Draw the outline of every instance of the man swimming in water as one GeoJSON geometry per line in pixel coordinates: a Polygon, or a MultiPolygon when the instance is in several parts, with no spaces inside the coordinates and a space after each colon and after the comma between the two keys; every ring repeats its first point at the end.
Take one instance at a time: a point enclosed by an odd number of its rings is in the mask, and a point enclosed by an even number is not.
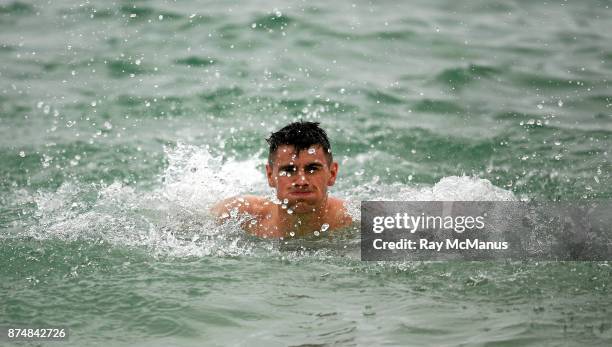
{"type": "Polygon", "coordinates": [[[299,121],[289,124],[271,135],[267,140],[269,147],[269,155],[266,167],[266,175],[269,186],[275,189],[278,201],[274,202],[259,196],[246,196],[230,198],[213,206],[212,212],[223,220],[229,218],[232,210],[249,217],[242,225],[243,229],[254,235],[261,237],[276,238],[295,236],[317,235],[321,231],[336,229],[351,225],[352,221],[345,208],[344,201],[328,195],[328,187],[334,185],[338,172],[338,163],[334,162],[329,141],[325,131],[319,127],[319,123],[299,121]]]}

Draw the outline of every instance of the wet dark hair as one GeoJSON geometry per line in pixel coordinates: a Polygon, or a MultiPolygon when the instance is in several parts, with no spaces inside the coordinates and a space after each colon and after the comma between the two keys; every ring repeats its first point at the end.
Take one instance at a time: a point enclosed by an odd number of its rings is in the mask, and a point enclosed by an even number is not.
{"type": "Polygon", "coordinates": [[[320,127],[318,122],[310,122],[300,121],[291,123],[279,130],[273,133],[266,140],[269,145],[269,162],[272,163],[273,157],[279,146],[284,145],[290,145],[294,147],[297,152],[308,149],[313,146],[318,145],[322,147],[327,159],[328,163],[331,163],[333,159],[332,157],[331,148],[326,132],[320,127]]]}

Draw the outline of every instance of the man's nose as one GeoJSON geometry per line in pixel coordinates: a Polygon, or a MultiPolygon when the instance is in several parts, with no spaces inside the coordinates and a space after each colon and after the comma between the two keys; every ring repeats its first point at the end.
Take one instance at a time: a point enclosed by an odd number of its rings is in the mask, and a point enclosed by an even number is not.
{"type": "Polygon", "coordinates": [[[306,176],[305,171],[305,170],[301,169],[303,170],[298,170],[296,173],[296,177],[294,183],[297,186],[307,186],[309,183],[306,176]]]}

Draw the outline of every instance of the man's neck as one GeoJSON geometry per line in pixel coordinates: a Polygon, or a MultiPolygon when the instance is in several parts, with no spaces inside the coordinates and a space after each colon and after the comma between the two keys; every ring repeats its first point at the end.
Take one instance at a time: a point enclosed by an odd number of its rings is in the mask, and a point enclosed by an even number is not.
{"type": "Polygon", "coordinates": [[[280,205],[277,205],[277,214],[279,222],[279,229],[285,231],[285,237],[294,236],[304,236],[313,234],[316,231],[321,230],[322,225],[326,222],[326,217],[328,213],[328,201],[326,198],[324,202],[320,207],[315,208],[315,210],[309,213],[304,213],[300,214],[294,213],[288,213],[287,209],[283,209],[280,205]],[[294,235],[290,235],[293,231],[294,235]]]}

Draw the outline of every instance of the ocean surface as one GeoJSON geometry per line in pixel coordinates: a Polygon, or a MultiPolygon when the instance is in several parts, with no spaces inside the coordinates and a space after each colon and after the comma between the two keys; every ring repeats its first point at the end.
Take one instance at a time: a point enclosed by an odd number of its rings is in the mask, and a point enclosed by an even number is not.
{"type": "Polygon", "coordinates": [[[20,345],[107,346],[612,346],[612,270],[609,262],[361,262],[358,226],[337,236],[318,240],[260,240],[245,236],[233,222],[217,226],[206,211],[214,201],[244,193],[272,196],[262,173],[267,154],[265,136],[296,119],[319,121],[328,131],[341,174],[331,193],[347,200],[356,221],[361,200],[522,200],[567,201],[611,198],[612,102],[612,1],[335,1],[4,1],[0,1],[0,325],[69,326],[69,341],[26,343],[20,345]]]}

